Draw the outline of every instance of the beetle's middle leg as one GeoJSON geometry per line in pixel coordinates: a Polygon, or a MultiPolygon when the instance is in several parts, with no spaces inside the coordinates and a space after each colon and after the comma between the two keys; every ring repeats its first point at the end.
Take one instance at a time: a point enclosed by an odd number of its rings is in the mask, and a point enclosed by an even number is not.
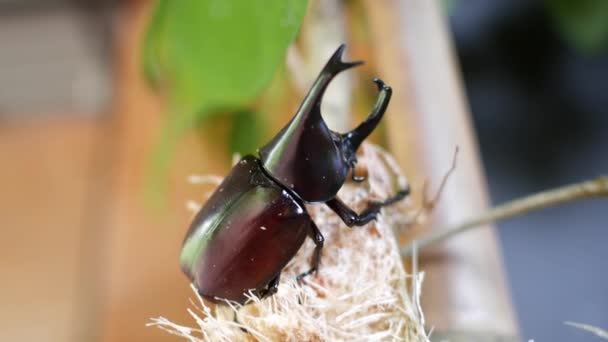
{"type": "Polygon", "coordinates": [[[400,191],[392,197],[380,202],[369,202],[368,205],[361,214],[357,214],[354,210],[349,207],[337,197],[329,201],[325,202],[342,220],[348,227],[358,226],[362,226],[373,220],[375,220],[382,207],[390,205],[406,197],[410,192],[409,188],[400,191]]]}
{"type": "Polygon", "coordinates": [[[314,250],[311,262],[311,268],[307,271],[297,276],[297,281],[299,282],[305,277],[317,271],[320,263],[322,250],[324,245],[324,238],[316,225],[311,220],[311,225],[309,230],[308,235],[313,241],[315,245],[315,250],[314,250]]]}

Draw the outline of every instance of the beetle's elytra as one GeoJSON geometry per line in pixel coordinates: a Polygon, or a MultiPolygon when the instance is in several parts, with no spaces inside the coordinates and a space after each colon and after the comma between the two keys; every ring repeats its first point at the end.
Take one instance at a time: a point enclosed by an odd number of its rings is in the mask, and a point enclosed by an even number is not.
{"type": "Polygon", "coordinates": [[[315,246],[310,270],[300,275],[299,279],[318,270],[324,238],[307,212],[304,203],[318,202],[325,203],[349,226],[361,226],[375,219],[381,208],[402,199],[409,193],[409,189],[404,189],[391,198],[381,202],[371,202],[360,215],[348,207],[336,196],[352,169],[352,180],[363,181],[354,174],[357,149],[366,137],[375,129],[387,108],[392,92],[391,88],[378,79],[374,80],[379,90],[378,99],[367,119],[350,132],[342,134],[331,131],[322,118],[320,108],[322,97],[330,81],[340,72],[363,63],[341,61],[345,46],[341,45],[332,56],[318,77],[293,118],[270,142],[259,150],[259,156],[248,155],[241,159],[194,218],[185,238],[180,257],[181,267],[203,297],[214,302],[225,300],[245,303],[247,298],[245,294],[249,291],[262,298],[276,292],[282,270],[300,248],[307,236],[313,239],[315,246]]]}

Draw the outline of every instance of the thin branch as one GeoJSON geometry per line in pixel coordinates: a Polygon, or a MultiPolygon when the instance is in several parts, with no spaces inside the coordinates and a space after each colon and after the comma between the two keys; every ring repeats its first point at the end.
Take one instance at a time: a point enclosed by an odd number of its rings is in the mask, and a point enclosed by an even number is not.
{"type": "Polygon", "coordinates": [[[427,197],[427,192],[428,182],[425,182],[423,189],[423,206],[428,210],[433,210],[438,202],[440,197],[443,192],[448,180],[451,175],[456,169],[459,150],[459,146],[456,146],[454,152],[452,159],[452,162],[450,167],[442,179],[438,189],[434,196],[430,201],[427,197]]]}
{"type": "MultiPolygon", "coordinates": [[[[529,212],[564,203],[571,202],[578,200],[600,197],[608,197],[608,176],[603,176],[595,179],[569,185],[541,192],[511,201],[505,203],[490,210],[478,217],[449,229],[445,229],[417,241],[417,245],[419,249],[443,240],[455,235],[486,224],[522,215],[529,212]]],[[[412,249],[412,245],[401,247],[401,251],[402,256],[407,256],[411,255],[412,249]]]]}
{"type": "Polygon", "coordinates": [[[592,333],[604,339],[608,339],[608,331],[606,331],[600,328],[591,325],[580,323],[566,321],[564,324],[572,326],[592,333]]]}
{"type": "Polygon", "coordinates": [[[422,188],[422,203],[420,209],[413,215],[412,222],[419,222],[420,218],[423,214],[425,215],[433,211],[437,204],[452,173],[456,170],[459,148],[460,147],[456,146],[453,156],[451,165],[447,172],[444,175],[441,181],[438,189],[432,199],[428,199],[428,186],[429,184],[428,179],[424,181],[422,188]]]}

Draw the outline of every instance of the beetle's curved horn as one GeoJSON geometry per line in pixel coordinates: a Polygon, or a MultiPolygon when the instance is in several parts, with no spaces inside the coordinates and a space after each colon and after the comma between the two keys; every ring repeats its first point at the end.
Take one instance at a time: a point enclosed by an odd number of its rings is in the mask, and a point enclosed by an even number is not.
{"type": "Polygon", "coordinates": [[[379,92],[377,100],[371,112],[368,116],[366,120],[353,130],[343,135],[343,139],[347,143],[343,146],[348,146],[352,153],[354,154],[365,138],[374,130],[381,120],[389,104],[392,93],[391,87],[385,84],[382,80],[375,78],[373,81],[375,82],[379,92]]]}
{"type": "Polygon", "coordinates": [[[365,63],[363,61],[345,62],[341,60],[346,46],[345,44],[341,44],[329,60],[324,68],[321,72],[321,74],[328,73],[334,76],[341,72],[345,70],[365,63]]]}
{"type": "Polygon", "coordinates": [[[344,182],[350,167],[335,139],[337,135],[328,128],[321,115],[320,104],[323,94],[331,80],[340,72],[355,66],[362,64],[362,62],[343,62],[341,59],[346,45],[341,45],[332,56],[319,75],[293,118],[271,141],[258,151],[265,171],[283,186],[293,189],[303,200],[310,202],[323,202],[333,198],[344,182]]]}
{"type": "Polygon", "coordinates": [[[341,72],[350,68],[355,67],[364,63],[363,61],[345,62],[341,60],[346,46],[345,44],[341,44],[331,57],[313,84],[310,90],[304,99],[301,106],[296,113],[295,117],[306,115],[312,112],[314,106],[319,105],[326,88],[334,77],[341,72]]]}

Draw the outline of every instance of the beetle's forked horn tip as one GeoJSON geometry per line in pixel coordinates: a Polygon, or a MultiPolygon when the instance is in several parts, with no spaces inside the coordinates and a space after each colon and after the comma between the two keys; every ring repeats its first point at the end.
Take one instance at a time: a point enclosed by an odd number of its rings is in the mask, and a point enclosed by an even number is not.
{"type": "Polygon", "coordinates": [[[383,91],[382,90],[393,93],[392,92],[392,88],[384,83],[381,79],[377,78],[374,78],[373,81],[376,85],[379,91],[383,91]]]}
{"type": "Polygon", "coordinates": [[[340,72],[353,67],[364,64],[364,62],[360,61],[346,62],[342,61],[342,57],[346,46],[345,44],[341,44],[332,56],[325,67],[326,71],[334,75],[338,74],[340,72]]]}

